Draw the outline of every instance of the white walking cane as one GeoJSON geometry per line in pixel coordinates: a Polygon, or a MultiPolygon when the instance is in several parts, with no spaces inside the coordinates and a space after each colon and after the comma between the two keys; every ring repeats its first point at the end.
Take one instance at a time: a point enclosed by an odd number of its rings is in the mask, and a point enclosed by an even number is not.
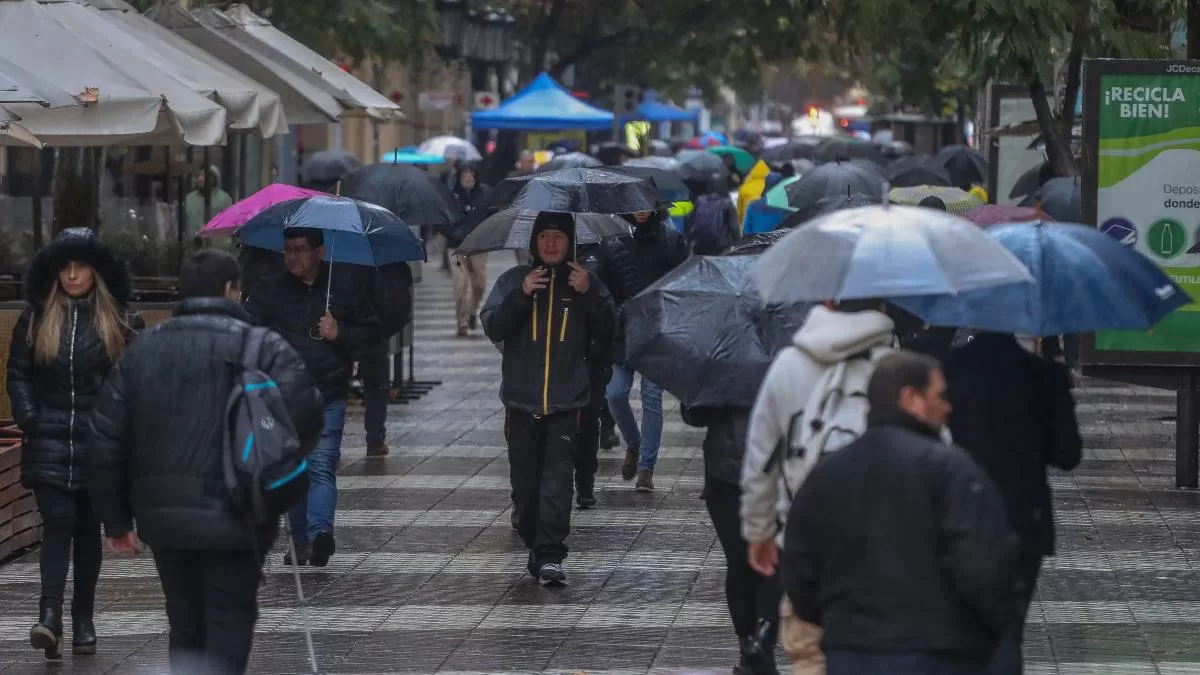
{"type": "Polygon", "coordinates": [[[292,529],[289,516],[285,513],[284,521],[288,539],[292,544],[290,552],[293,573],[298,599],[301,619],[313,675],[319,674],[314,644],[308,619],[307,610],[307,603],[304,596],[298,561],[298,555],[295,545],[295,540],[292,536],[292,529]]]}

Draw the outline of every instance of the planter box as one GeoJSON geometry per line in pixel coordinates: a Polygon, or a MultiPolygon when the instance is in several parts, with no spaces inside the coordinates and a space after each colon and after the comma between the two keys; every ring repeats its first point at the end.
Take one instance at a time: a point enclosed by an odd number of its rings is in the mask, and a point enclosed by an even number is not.
{"type": "Polygon", "coordinates": [[[0,560],[6,559],[15,552],[39,543],[41,538],[41,519],[32,493],[20,486],[21,441],[19,431],[8,422],[0,422],[0,560]]]}

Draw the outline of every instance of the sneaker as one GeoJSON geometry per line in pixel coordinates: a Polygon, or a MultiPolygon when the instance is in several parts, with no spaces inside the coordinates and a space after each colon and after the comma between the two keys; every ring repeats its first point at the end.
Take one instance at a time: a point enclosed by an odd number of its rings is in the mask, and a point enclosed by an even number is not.
{"type": "Polygon", "coordinates": [[[386,457],[390,452],[390,447],[385,443],[379,443],[377,444],[369,444],[367,448],[366,457],[386,457]]]}
{"type": "Polygon", "coordinates": [[[292,566],[292,557],[294,551],[297,555],[296,566],[307,566],[309,559],[309,543],[298,541],[293,543],[292,547],[285,553],[283,560],[283,564],[287,566],[292,566]]]}
{"type": "Polygon", "coordinates": [[[314,538],[311,547],[309,558],[309,565],[315,567],[326,567],[330,558],[336,552],[336,543],[333,533],[327,531],[318,533],[314,538]]]}
{"type": "Polygon", "coordinates": [[[637,473],[637,468],[639,457],[639,450],[632,447],[626,449],[625,456],[622,466],[621,473],[623,479],[627,481],[634,479],[637,473]]]}
{"type": "Polygon", "coordinates": [[[653,479],[653,469],[642,469],[637,472],[637,480],[635,486],[636,491],[641,492],[650,492],[654,490],[653,479]]]}
{"type": "Polygon", "coordinates": [[[566,575],[560,564],[556,563],[545,563],[540,566],[538,576],[538,580],[541,585],[547,587],[561,587],[566,585],[566,575]]]}
{"type": "Polygon", "coordinates": [[[620,439],[614,430],[607,430],[601,435],[600,444],[601,448],[607,450],[618,447],[620,443],[620,439]]]}

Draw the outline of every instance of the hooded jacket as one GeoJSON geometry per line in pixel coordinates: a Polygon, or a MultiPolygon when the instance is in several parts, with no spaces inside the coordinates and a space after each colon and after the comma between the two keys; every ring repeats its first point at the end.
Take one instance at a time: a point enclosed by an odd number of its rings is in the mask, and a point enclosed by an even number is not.
{"type": "MultiPolygon", "coordinates": [[[[197,188],[187,194],[184,201],[184,213],[187,230],[191,236],[197,235],[206,223],[204,204],[205,203],[204,190],[197,188]]],[[[205,186],[211,190],[209,218],[215,217],[220,212],[232,205],[233,201],[230,195],[221,186],[221,173],[217,167],[210,165],[205,186]]]]}
{"type": "MultiPolygon", "coordinates": [[[[540,215],[531,239],[532,265],[520,265],[505,272],[496,282],[480,314],[482,326],[488,339],[501,344],[503,359],[500,397],[505,406],[541,416],[585,408],[591,400],[592,353],[607,354],[611,349],[615,319],[612,299],[599,279],[592,273],[587,293],[579,294],[568,283],[571,269],[566,262],[552,267],[547,287],[531,296],[524,294],[523,281],[533,268],[542,265],[535,244],[538,233],[549,227],[540,215]]],[[[563,229],[573,239],[573,228],[568,216],[566,221],[554,219],[556,229],[563,229]]]]}
{"type": "MultiPolygon", "coordinates": [[[[44,485],[71,490],[85,487],[85,477],[82,467],[91,445],[88,421],[97,394],[112,365],[94,322],[94,303],[91,297],[65,300],[67,309],[57,357],[46,363],[36,363],[31,332],[43,316],[48,293],[58,274],[71,260],[86,263],[105,284],[120,307],[124,308],[131,298],[130,276],[124,264],[86,228],[72,228],[64,231],[50,244],[39,251],[32,261],[25,280],[26,308],[17,321],[12,337],[7,365],[6,384],[14,419],[25,435],[22,456],[21,477],[24,487],[44,485]]],[[[126,315],[126,342],[130,341],[141,324],[139,317],[126,315]]]]}
{"type": "Polygon", "coordinates": [[[782,544],[784,526],[793,495],[815,463],[815,457],[786,457],[785,448],[794,419],[799,419],[816,385],[828,367],[854,356],[870,353],[874,361],[892,346],[894,323],[885,313],[872,310],[851,313],[839,312],[818,305],[813,307],[802,326],[794,335],[792,348],[782,350],[772,363],[761,386],[751,414],[741,480],[743,491],[741,509],[743,536],[753,544],[775,537],[782,544]]]}

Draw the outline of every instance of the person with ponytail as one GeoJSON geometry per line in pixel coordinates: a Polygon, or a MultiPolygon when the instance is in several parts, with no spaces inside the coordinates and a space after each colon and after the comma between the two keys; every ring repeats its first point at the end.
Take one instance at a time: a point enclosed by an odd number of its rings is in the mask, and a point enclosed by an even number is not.
{"type": "Polygon", "coordinates": [[[91,507],[84,472],[89,446],[90,412],[102,383],[141,323],[126,312],[131,295],[131,280],[125,265],[86,228],[68,228],[35,255],[25,280],[26,307],[15,327],[10,347],[6,382],[14,419],[24,434],[20,482],[34,493],[43,521],[43,538],[40,558],[41,592],[38,621],[30,631],[30,643],[49,659],[60,659],[63,628],[62,610],[68,569],[73,558],[75,567],[71,613],[74,654],[95,654],[96,636],[93,623],[95,590],[101,566],[101,526],[91,507]]]}

